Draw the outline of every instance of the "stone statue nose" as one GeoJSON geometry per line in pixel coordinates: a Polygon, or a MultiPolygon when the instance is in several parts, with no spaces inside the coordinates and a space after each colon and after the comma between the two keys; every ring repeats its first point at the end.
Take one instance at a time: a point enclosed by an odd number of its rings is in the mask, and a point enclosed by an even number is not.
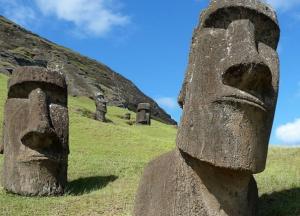
{"type": "Polygon", "coordinates": [[[238,60],[240,61],[249,62],[256,61],[259,57],[257,49],[257,44],[255,34],[255,27],[253,23],[249,20],[236,20],[231,23],[228,27],[227,32],[227,39],[228,43],[227,48],[228,55],[231,61],[234,62],[238,60]]]}
{"type": "Polygon", "coordinates": [[[255,26],[250,20],[246,19],[233,21],[227,28],[227,56],[225,63],[223,78],[227,84],[233,81],[240,83],[240,81],[246,82],[252,78],[255,76],[258,78],[268,76],[270,72],[264,61],[259,54],[257,50],[257,44],[255,34],[255,26]],[[229,82],[228,77],[232,80],[229,82]],[[263,74],[260,73],[267,73],[263,74]]]}
{"type": "Polygon", "coordinates": [[[228,27],[227,31],[227,37],[228,41],[227,48],[228,56],[222,76],[222,80],[224,84],[241,90],[249,93],[259,98],[264,99],[265,95],[269,93],[272,84],[272,75],[270,69],[261,57],[257,49],[257,44],[255,36],[255,27],[250,20],[236,20],[231,23],[228,27]]]}
{"type": "Polygon", "coordinates": [[[55,143],[58,138],[51,124],[51,123],[47,101],[47,97],[45,93],[39,87],[30,93],[29,98],[29,121],[26,129],[23,134],[21,138],[22,143],[27,146],[34,149],[40,149],[45,148],[55,143]]]}

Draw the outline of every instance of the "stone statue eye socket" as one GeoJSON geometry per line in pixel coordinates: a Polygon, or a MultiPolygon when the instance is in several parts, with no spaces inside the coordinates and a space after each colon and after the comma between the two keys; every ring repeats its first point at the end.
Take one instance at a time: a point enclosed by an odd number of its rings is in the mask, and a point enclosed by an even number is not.
{"type": "Polygon", "coordinates": [[[9,90],[8,94],[8,98],[16,98],[27,99],[29,98],[29,94],[35,89],[39,88],[41,89],[46,93],[47,97],[47,103],[52,104],[58,104],[64,106],[68,105],[67,104],[67,92],[63,89],[60,87],[48,83],[30,82],[25,82],[27,83],[23,83],[12,86],[9,90]]]}
{"type": "Polygon", "coordinates": [[[269,17],[263,14],[257,13],[257,11],[241,7],[229,7],[225,8],[222,8],[210,14],[206,19],[203,24],[203,28],[216,28],[227,29],[230,24],[234,21],[244,19],[248,19],[253,23],[255,27],[255,31],[256,43],[261,42],[267,45],[276,50],[278,43],[280,34],[280,30],[277,24],[269,17]]]}
{"type": "Polygon", "coordinates": [[[256,29],[256,34],[255,32],[256,38],[256,43],[258,44],[259,42],[263,43],[268,46],[275,50],[277,49],[277,47],[279,39],[279,34],[278,34],[275,32],[269,27],[265,29],[256,29]]]}
{"type": "Polygon", "coordinates": [[[67,97],[66,97],[62,95],[57,92],[54,95],[53,91],[52,93],[47,93],[48,101],[49,104],[55,104],[65,106],[67,106],[67,97]]]}

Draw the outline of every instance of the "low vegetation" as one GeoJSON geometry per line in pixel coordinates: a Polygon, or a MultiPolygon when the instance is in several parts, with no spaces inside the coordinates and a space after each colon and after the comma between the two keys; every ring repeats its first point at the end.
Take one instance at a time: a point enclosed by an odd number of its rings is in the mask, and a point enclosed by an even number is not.
{"type": "MultiPolygon", "coordinates": [[[[44,197],[40,198],[22,197],[7,193],[0,186],[0,215],[14,215],[18,216],[37,215],[67,215],[76,216],[91,215],[122,216],[131,215],[135,192],[144,166],[155,157],[174,148],[177,128],[153,121],[151,126],[136,126],[119,117],[129,111],[119,108],[109,106],[107,116],[110,121],[109,123],[103,123],[90,119],[95,108],[93,101],[87,98],[79,98],[69,97],[70,125],[70,141],[69,170],[68,174],[69,180],[66,196],[58,197],[44,197]]],[[[291,149],[271,148],[269,152],[267,168],[265,172],[256,176],[260,192],[260,215],[277,216],[300,216],[300,149],[291,149]]],[[[3,106],[7,95],[6,87],[7,77],[0,75],[0,123],[3,118],[3,106]]],[[[0,155],[0,172],[1,170],[4,156],[0,155]]]]}

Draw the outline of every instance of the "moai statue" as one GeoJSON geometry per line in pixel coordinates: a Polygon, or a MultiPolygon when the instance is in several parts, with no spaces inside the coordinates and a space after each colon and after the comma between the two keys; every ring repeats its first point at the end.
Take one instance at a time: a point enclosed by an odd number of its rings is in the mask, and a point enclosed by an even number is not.
{"type": "Polygon", "coordinates": [[[68,145],[68,126],[67,87],[65,79],[61,73],[38,67],[19,67],[13,73],[8,83],[8,97],[5,105],[4,120],[4,132],[3,137],[4,149],[3,186],[7,191],[21,195],[34,196],[60,195],[64,193],[64,189],[67,181],[67,169],[69,148],[68,145]]]}
{"type": "Polygon", "coordinates": [[[104,122],[106,122],[106,120],[105,116],[107,112],[107,101],[105,99],[103,94],[99,92],[99,94],[98,92],[95,96],[96,112],[96,116],[95,114],[96,120],[98,120],[104,122]]]}
{"type": "Polygon", "coordinates": [[[148,103],[139,103],[137,109],[136,122],[137,124],[146,125],[151,125],[151,105],[148,103]]]}
{"type": "Polygon", "coordinates": [[[134,216],[197,216],[252,216],[257,215],[257,205],[258,195],[256,183],[252,175],[263,171],[265,167],[269,140],[278,93],[279,65],[278,56],[276,51],[280,32],[275,12],[268,6],[257,0],[212,0],[209,6],[201,15],[200,25],[195,29],[190,56],[189,66],[180,96],[179,101],[183,108],[183,113],[176,140],[177,146],[175,150],[160,157],[151,162],[145,169],[136,197],[134,211],[134,216]]]}

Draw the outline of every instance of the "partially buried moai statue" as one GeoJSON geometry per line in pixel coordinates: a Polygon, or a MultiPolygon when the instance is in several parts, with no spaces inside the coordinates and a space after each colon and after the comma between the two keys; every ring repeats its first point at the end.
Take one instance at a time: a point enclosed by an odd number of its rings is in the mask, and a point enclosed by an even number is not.
{"type": "Polygon", "coordinates": [[[252,216],[257,215],[257,203],[258,195],[256,183],[252,175],[263,171],[265,167],[268,145],[278,93],[279,63],[276,50],[280,34],[275,12],[268,6],[257,0],[212,0],[209,6],[201,15],[201,22],[194,32],[188,69],[178,103],[183,107],[183,114],[176,139],[177,149],[160,157],[150,163],[145,170],[136,196],[134,212],[134,216],[200,216],[252,216]]]}
{"type": "Polygon", "coordinates": [[[136,119],[136,123],[142,125],[151,125],[151,105],[148,103],[139,103],[137,109],[136,119]]]}
{"type": "Polygon", "coordinates": [[[52,71],[38,67],[19,67],[14,72],[8,83],[8,97],[5,105],[4,122],[4,132],[3,137],[4,149],[3,186],[7,191],[22,195],[34,196],[59,195],[63,194],[67,179],[67,169],[69,148],[68,145],[68,126],[67,87],[64,76],[60,72],[52,71]]]}
{"type": "Polygon", "coordinates": [[[106,120],[105,116],[107,112],[107,101],[105,99],[103,94],[99,92],[95,96],[96,112],[95,116],[96,120],[103,121],[101,122],[106,122],[106,120]]]}

